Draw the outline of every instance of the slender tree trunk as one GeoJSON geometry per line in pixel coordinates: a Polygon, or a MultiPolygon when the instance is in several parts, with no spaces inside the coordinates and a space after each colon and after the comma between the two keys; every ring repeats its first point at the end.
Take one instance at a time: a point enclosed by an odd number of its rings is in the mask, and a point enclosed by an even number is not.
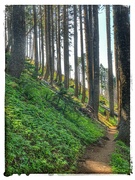
{"type": "Polygon", "coordinates": [[[37,18],[36,11],[36,7],[34,4],[33,6],[34,20],[34,37],[35,51],[35,76],[39,75],[38,74],[38,48],[37,35],[37,18]]]}
{"type": "Polygon", "coordinates": [[[69,87],[69,49],[68,34],[68,8],[66,4],[63,9],[64,17],[63,21],[64,19],[64,70],[65,74],[64,85],[65,89],[68,89],[69,87]]]}
{"type": "Polygon", "coordinates": [[[53,6],[51,6],[51,13],[50,11],[51,17],[50,15],[51,19],[51,40],[52,38],[51,45],[51,53],[52,67],[52,82],[54,78],[54,50],[55,52],[54,47],[54,23],[53,10],[53,6]]]}
{"type": "Polygon", "coordinates": [[[17,77],[15,78],[20,78],[21,73],[24,67],[25,55],[25,6],[15,5],[13,7],[13,37],[14,41],[13,42],[13,46],[11,54],[11,58],[8,69],[8,73],[12,76],[17,77]]]}
{"type": "Polygon", "coordinates": [[[62,78],[61,65],[61,47],[60,34],[60,7],[58,4],[58,36],[57,47],[57,51],[58,63],[57,61],[58,65],[57,67],[58,67],[57,71],[58,71],[59,82],[62,82],[62,78]]]}
{"type": "Polygon", "coordinates": [[[38,54],[39,68],[38,68],[40,71],[41,67],[41,21],[37,27],[38,27],[38,51],[39,49],[38,54]]]}
{"type": "Polygon", "coordinates": [[[50,78],[50,82],[52,86],[53,80],[53,68],[52,53],[52,29],[51,14],[51,7],[49,4],[48,9],[48,17],[47,15],[48,19],[48,39],[49,37],[48,41],[49,53],[49,64],[50,78]]]}
{"type": "MultiPolygon", "coordinates": [[[[92,55],[92,47],[90,46],[91,44],[91,37],[93,36],[90,36],[90,30],[92,27],[92,25],[90,29],[89,27],[89,23],[91,23],[91,21],[89,22],[88,14],[88,10],[86,4],[84,7],[84,14],[85,30],[85,35],[86,51],[86,55],[87,69],[87,73],[88,89],[88,105],[90,105],[93,109],[93,96],[92,98],[93,93],[92,95],[93,89],[93,80],[92,76],[93,70],[92,66],[93,68],[92,60],[93,56],[92,55]]],[[[92,10],[90,9],[89,9],[90,11],[92,10]]]]}
{"type": "Polygon", "coordinates": [[[34,33],[33,35],[33,41],[32,54],[32,58],[30,59],[35,60],[35,42],[34,44],[35,40],[34,33]]]}
{"type": "MultiPolygon", "coordinates": [[[[28,57],[28,35],[26,36],[26,45],[25,44],[26,48],[25,49],[26,52],[25,52],[25,56],[28,57]]],[[[26,28],[26,32],[28,30],[28,27],[26,28]]],[[[28,26],[28,25],[27,25],[28,26]]]]}
{"type": "Polygon", "coordinates": [[[93,45],[94,61],[94,103],[93,101],[94,105],[94,114],[96,118],[98,118],[98,114],[99,102],[99,33],[98,18],[98,5],[94,5],[93,7],[93,11],[94,25],[94,34],[93,45]]]}
{"type": "Polygon", "coordinates": [[[81,57],[82,71],[82,80],[83,84],[82,93],[82,100],[81,100],[83,104],[85,102],[85,98],[86,94],[85,89],[85,66],[84,57],[83,42],[83,37],[82,22],[82,7],[80,4],[79,8],[80,18],[80,38],[81,44],[80,42],[81,48],[80,46],[81,50],[81,57]]]}
{"type": "Polygon", "coordinates": [[[50,72],[49,66],[50,68],[49,61],[49,45],[48,40],[49,42],[48,28],[48,6],[46,6],[48,5],[44,6],[45,21],[45,38],[46,52],[46,70],[44,78],[46,81],[48,79],[50,72]]]}
{"type": "Polygon", "coordinates": [[[114,31],[117,43],[118,49],[118,68],[119,66],[118,72],[120,75],[120,91],[119,95],[120,103],[120,112],[119,116],[120,120],[119,127],[119,133],[116,139],[118,140],[122,140],[124,142],[128,145],[130,145],[130,28],[129,13],[129,9],[126,7],[116,5],[118,6],[114,6],[114,23],[115,21],[114,27],[114,31]]]}
{"type": "Polygon", "coordinates": [[[113,83],[113,76],[112,67],[112,63],[111,48],[111,40],[110,25],[110,6],[108,5],[106,5],[106,19],[107,35],[107,46],[108,62],[108,82],[109,98],[109,102],[110,112],[110,116],[112,116],[113,118],[114,114],[114,98],[113,83]]]}
{"type": "Polygon", "coordinates": [[[93,20],[94,22],[93,17],[93,7],[91,4],[89,7],[89,25],[90,41],[90,45],[89,49],[90,53],[90,68],[89,66],[90,70],[90,92],[91,96],[90,103],[91,106],[94,110],[94,101],[95,103],[94,96],[94,90],[95,92],[94,85],[94,46],[93,42],[94,40],[93,36],[94,38],[93,25],[93,20]]]}
{"type": "Polygon", "coordinates": [[[77,18],[76,5],[74,5],[74,60],[75,74],[75,96],[78,97],[78,58],[77,53],[78,55],[78,51],[77,46],[78,48],[77,39],[77,18]]]}
{"type": "Polygon", "coordinates": [[[44,38],[43,29],[43,25],[42,12],[41,6],[40,5],[40,9],[41,23],[41,42],[42,56],[42,61],[41,59],[42,65],[42,72],[41,73],[43,77],[44,73],[44,38]]]}

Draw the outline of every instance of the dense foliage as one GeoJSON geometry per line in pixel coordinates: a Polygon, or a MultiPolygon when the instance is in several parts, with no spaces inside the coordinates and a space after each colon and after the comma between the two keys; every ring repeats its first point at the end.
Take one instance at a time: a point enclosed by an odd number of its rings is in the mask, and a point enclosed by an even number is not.
{"type": "Polygon", "coordinates": [[[24,174],[37,173],[71,173],[75,172],[77,160],[82,153],[85,146],[95,141],[104,134],[103,129],[96,123],[90,119],[80,114],[79,111],[75,110],[74,104],[73,100],[68,102],[63,99],[59,99],[59,102],[55,101],[53,100],[59,96],[55,91],[51,90],[47,84],[41,84],[41,82],[33,78],[31,74],[33,68],[34,67],[27,62],[25,66],[29,67],[29,71],[25,69],[21,76],[19,80],[10,76],[6,74],[6,90],[5,113],[6,120],[5,124],[6,130],[6,151],[5,174],[7,176],[14,174],[19,174],[26,173],[24,174]],[[57,102],[57,104],[53,103],[57,102]]]}
{"type": "Polygon", "coordinates": [[[121,174],[130,174],[131,172],[130,154],[130,148],[127,146],[121,141],[117,141],[116,144],[115,152],[111,155],[111,162],[112,168],[114,173],[121,174]]]}

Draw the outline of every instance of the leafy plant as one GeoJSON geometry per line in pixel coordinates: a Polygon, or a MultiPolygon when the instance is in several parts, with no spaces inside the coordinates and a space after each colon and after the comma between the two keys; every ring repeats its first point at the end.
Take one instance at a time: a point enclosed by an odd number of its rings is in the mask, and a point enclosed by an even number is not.
{"type": "Polygon", "coordinates": [[[7,176],[14,174],[20,174],[24,173],[28,174],[33,173],[73,173],[75,172],[77,160],[82,153],[85,145],[87,145],[95,141],[99,138],[104,135],[104,130],[94,122],[90,119],[84,116],[81,116],[79,112],[75,110],[75,104],[73,100],[67,101],[68,97],[63,96],[56,108],[56,104],[53,104],[52,99],[52,94],[55,94],[49,87],[41,84],[37,80],[33,78],[31,74],[24,71],[19,81],[6,74],[6,82],[5,109],[6,137],[5,174],[7,176]],[[64,113],[57,108],[63,108],[66,103],[66,108],[64,113]]]}
{"type": "Polygon", "coordinates": [[[112,154],[111,159],[111,163],[113,170],[114,173],[121,174],[130,174],[132,170],[131,171],[130,155],[130,148],[127,146],[121,141],[117,141],[116,144],[115,152],[112,154]]]}

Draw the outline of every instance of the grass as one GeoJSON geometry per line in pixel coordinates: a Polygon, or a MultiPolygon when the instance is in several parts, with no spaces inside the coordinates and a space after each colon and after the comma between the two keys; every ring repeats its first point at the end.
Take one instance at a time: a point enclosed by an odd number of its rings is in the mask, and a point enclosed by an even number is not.
{"type": "Polygon", "coordinates": [[[99,138],[104,135],[104,129],[98,124],[92,120],[86,117],[81,115],[75,108],[75,104],[73,100],[68,101],[65,97],[59,98],[57,93],[51,90],[49,86],[45,84],[41,85],[39,81],[38,81],[32,77],[33,65],[29,65],[27,62],[25,67],[26,67],[19,80],[12,77],[6,74],[5,104],[5,123],[6,133],[5,166],[5,175],[9,176],[13,174],[19,174],[26,173],[24,174],[37,173],[74,173],[76,170],[77,160],[82,154],[85,146],[95,141],[99,138]]]}
{"type": "Polygon", "coordinates": [[[116,144],[115,152],[111,155],[111,163],[110,163],[112,167],[113,171],[113,173],[120,174],[129,174],[133,171],[131,169],[130,156],[130,147],[126,146],[122,141],[117,141],[116,144]]]}

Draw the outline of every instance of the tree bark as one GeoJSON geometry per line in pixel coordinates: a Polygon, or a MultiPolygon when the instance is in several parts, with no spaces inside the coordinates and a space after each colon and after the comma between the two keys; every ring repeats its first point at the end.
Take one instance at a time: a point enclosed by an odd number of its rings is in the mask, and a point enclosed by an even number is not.
{"type": "Polygon", "coordinates": [[[60,23],[60,7],[58,4],[58,29],[57,44],[57,58],[58,58],[57,62],[57,66],[58,80],[60,82],[62,82],[62,78],[61,67],[61,47],[60,32],[60,26],[61,28],[60,23]]]}
{"type": "Polygon", "coordinates": [[[94,5],[93,7],[93,11],[94,27],[94,33],[93,46],[94,62],[94,93],[93,91],[94,95],[93,101],[94,107],[94,114],[96,118],[98,118],[98,114],[99,102],[99,32],[98,17],[98,5],[94,5]]]}
{"type": "Polygon", "coordinates": [[[64,20],[63,24],[64,22],[64,70],[65,74],[64,85],[65,89],[68,89],[69,87],[69,48],[68,33],[68,9],[67,5],[64,5],[63,12],[64,16],[63,20],[64,20]]]}
{"type": "MultiPolygon", "coordinates": [[[[85,28],[85,37],[86,51],[86,55],[87,69],[87,73],[88,89],[88,105],[90,105],[93,109],[93,98],[92,94],[93,90],[93,83],[92,72],[93,72],[92,65],[93,67],[92,62],[92,56],[93,58],[92,54],[91,39],[92,41],[91,37],[93,36],[90,36],[90,28],[93,28],[91,27],[93,26],[89,27],[89,23],[91,23],[92,23],[91,21],[89,22],[88,13],[88,11],[86,4],[84,7],[84,20],[85,24],[84,22],[85,28]]],[[[90,12],[92,10],[90,9],[89,9],[90,12]]]]}
{"type": "Polygon", "coordinates": [[[114,98],[113,83],[113,77],[112,66],[112,62],[111,47],[111,40],[110,25],[110,6],[108,5],[106,5],[106,25],[107,29],[106,27],[107,31],[107,47],[108,63],[108,83],[109,99],[110,115],[111,116],[113,117],[114,115],[114,98]]]}
{"type": "Polygon", "coordinates": [[[25,6],[15,5],[13,7],[13,24],[13,46],[11,54],[11,58],[8,69],[7,69],[9,74],[12,76],[17,77],[15,78],[20,78],[21,72],[23,71],[25,58],[25,6]]]}
{"type": "Polygon", "coordinates": [[[33,6],[34,20],[34,37],[35,51],[35,76],[39,75],[38,74],[38,48],[37,35],[37,18],[36,11],[36,7],[34,4],[33,6]]]}
{"type": "Polygon", "coordinates": [[[43,25],[42,12],[41,6],[40,5],[40,9],[41,23],[41,42],[42,56],[42,61],[41,59],[42,65],[42,72],[41,73],[43,77],[44,73],[44,38],[43,29],[43,25]]]}
{"type": "Polygon", "coordinates": [[[46,55],[46,71],[44,77],[45,80],[47,80],[49,76],[50,72],[49,65],[50,67],[49,60],[49,45],[48,40],[49,42],[48,28],[48,7],[46,4],[44,7],[45,22],[45,41],[46,55]]]}
{"type": "Polygon", "coordinates": [[[78,48],[77,39],[77,18],[76,5],[74,5],[74,60],[75,74],[75,96],[78,97],[78,58],[77,53],[78,55],[78,51],[77,46],[78,48]]]}
{"type": "Polygon", "coordinates": [[[119,95],[120,103],[120,110],[119,115],[120,121],[118,129],[119,129],[119,132],[117,137],[116,140],[121,140],[127,144],[128,145],[130,145],[130,28],[129,13],[129,9],[126,7],[116,5],[118,6],[114,6],[114,17],[116,24],[114,24],[114,27],[115,31],[114,31],[117,42],[118,48],[118,68],[119,66],[118,72],[120,75],[120,91],[119,95]]]}
{"type": "Polygon", "coordinates": [[[82,92],[82,100],[81,100],[83,104],[85,102],[85,98],[86,94],[85,89],[85,66],[84,57],[83,42],[83,37],[82,22],[82,7],[80,4],[79,8],[80,20],[80,42],[81,40],[80,44],[81,48],[80,46],[81,50],[81,57],[82,71],[82,85],[83,83],[82,92]]]}

